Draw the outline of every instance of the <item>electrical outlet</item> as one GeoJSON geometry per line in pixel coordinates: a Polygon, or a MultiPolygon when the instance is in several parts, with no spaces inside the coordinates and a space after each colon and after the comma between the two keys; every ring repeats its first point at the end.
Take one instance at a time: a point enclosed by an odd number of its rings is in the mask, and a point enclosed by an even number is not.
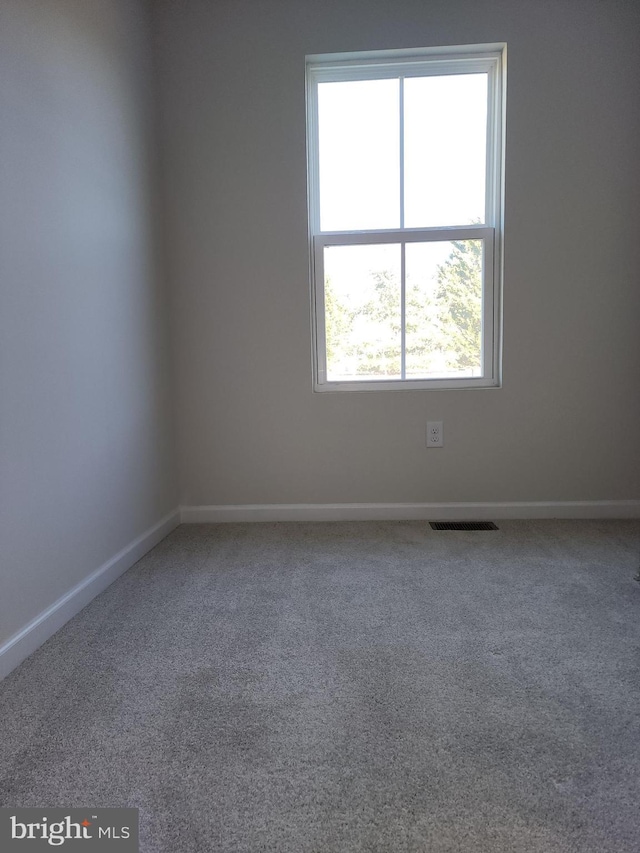
{"type": "Polygon", "coordinates": [[[443,422],[427,422],[427,447],[443,447],[443,422]]]}

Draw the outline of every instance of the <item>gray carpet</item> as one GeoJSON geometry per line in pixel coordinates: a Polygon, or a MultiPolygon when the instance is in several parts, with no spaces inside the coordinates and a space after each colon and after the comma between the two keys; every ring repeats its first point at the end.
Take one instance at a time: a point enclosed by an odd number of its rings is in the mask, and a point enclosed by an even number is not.
{"type": "Polygon", "coordinates": [[[0,802],[10,806],[139,806],[143,853],[260,853],[467,851],[637,853],[640,843],[640,585],[633,580],[640,558],[640,530],[637,522],[502,522],[497,532],[436,533],[422,523],[281,524],[182,526],[90,605],[0,685],[0,802]]]}

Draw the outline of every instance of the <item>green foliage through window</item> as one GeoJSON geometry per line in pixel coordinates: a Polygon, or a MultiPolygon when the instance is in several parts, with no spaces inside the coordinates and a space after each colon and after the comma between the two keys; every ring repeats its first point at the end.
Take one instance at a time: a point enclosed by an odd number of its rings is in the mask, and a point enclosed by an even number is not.
{"type": "MultiPolygon", "coordinates": [[[[407,379],[438,375],[479,375],[481,366],[482,306],[482,240],[451,241],[449,255],[435,266],[435,272],[418,261],[409,263],[410,252],[416,244],[406,244],[407,266],[405,293],[405,361],[407,379]]],[[[366,297],[352,300],[344,290],[336,287],[330,275],[325,279],[325,309],[327,365],[329,377],[399,378],[402,367],[402,321],[399,275],[389,269],[369,269],[366,297]]],[[[420,243],[418,247],[430,248],[429,244],[420,243]]]]}

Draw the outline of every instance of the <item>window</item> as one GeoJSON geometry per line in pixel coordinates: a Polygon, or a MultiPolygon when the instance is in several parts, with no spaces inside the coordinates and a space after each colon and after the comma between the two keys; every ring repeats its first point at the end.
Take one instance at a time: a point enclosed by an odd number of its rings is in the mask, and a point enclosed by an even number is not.
{"type": "Polygon", "coordinates": [[[500,384],[501,292],[505,66],[505,44],[307,57],[307,122],[315,390],[339,390],[490,387],[500,384]]]}

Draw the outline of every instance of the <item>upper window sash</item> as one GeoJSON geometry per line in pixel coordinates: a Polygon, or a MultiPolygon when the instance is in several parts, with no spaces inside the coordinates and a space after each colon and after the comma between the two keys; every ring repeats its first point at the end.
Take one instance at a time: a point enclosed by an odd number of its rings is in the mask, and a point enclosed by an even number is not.
{"type": "MultiPolygon", "coordinates": [[[[501,186],[503,134],[503,77],[501,71],[504,60],[504,44],[487,44],[446,48],[427,48],[420,51],[377,51],[373,54],[339,54],[315,55],[307,57],[307,101],[309,185],[309,226],[312,235],[329,232],[321,228],[320,207],[318,84],[328,82],[341,82],[479,73],[487,73],[487,134],[485,188],[485,210],[484,225],[498,227],[501,223],[501,186]]],[[[343,229],[346,234],[354,229],[343,229]]]]}

